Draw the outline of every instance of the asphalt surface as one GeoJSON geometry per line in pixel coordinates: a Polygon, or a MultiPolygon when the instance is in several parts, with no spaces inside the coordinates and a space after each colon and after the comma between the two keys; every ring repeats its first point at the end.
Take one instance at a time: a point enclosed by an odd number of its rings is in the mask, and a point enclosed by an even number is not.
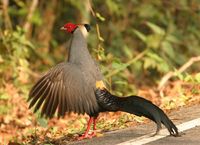
{"type": "Polygon", "coordinates": [[[200,127],[195,127],[195,128],[188,130],[183,133],[185,134],[180,137],[175,137],[177,138],[172,137],[168,137],[155,141],[154,141],[150,143],[145,144],[148,145],[200,145],[200,127]]]}
{"type": "MultiPolygon", "coordinates": [[[[81,141],[75,141],[70,143],[70,145],[113,145],[125,142],[129,140],[132,140],[142,136],[150,134],[154,132],[155,132],[156,128],[155,124],[151,122],[147,124],[141,125],[135,127],[131,127],[127,129],[119,130],[106,133],[104,133],[104,136],[100,137],[96,137],[92,139],[89,139],[81,141]]],[[[176,137],[168,136],[158,140],[148,143],[146,144],[149,145],[161,145],[159,144],[166,145],[200,145],[200,127],[194,127],[194,128],[184,131],[181,137],[176,137]]],[[[169,114],[170,120],[171,118],[176,125],[195,119],[200,117],[200,105],[194,105],[190,107],[183,107],[169,114]]]]}

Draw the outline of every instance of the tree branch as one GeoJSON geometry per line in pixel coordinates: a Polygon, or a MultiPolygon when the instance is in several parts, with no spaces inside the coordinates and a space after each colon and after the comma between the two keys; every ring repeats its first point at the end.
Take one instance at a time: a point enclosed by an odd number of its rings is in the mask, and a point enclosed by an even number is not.
{"type": "MultiPolygon", "coordinates": [[[[190,60],[188,61],[183,65],[179,68],[177,72],[180,73],[184,72],[187,68],[188,68],[194,63],[200,61],[200,56],[195,57],[190,58],[190,60]]],[[[161,80],[158,86],[158,90],[162,90],[170,78],[176,75],[176,72],[168,72],[161,80]]]]}
{"type": "Polygon", "coordinates": [[[36,8],[38,4],[38,0],[33,0],[29,9],[29,12],[27,16],[26,21],[23,27],[26,32],[26,35],[28,35],[28,30],[30,30],[31,24],[31,20],[36,8]]]}
{"type": "Polygon", "coordinates": [[[44,53],[48,53],[50,49],[49,46],[50,46],[50,42],[52,38],[52,32],[53,28],[56,18],[57,10],[59,1],[57,0],[52,0],[47,3],[45,3],[41,6],[45,7],[43,9],[42,17],[44,17],[46,18],[42,20],[42,25],[38,26],[35,30],[37,39],[37,41],[43,45],[43,46],[39,48],[40,51],[44,53]],[[45,29],[44,27],[45,25],[45,29]]]}
{"type": "Polygon", "coordinates": [[[108,78],[118,73],[126,68],[141,58],[145,55],[148,50],[147,48],[146,50],[145,50],[137,55],[136,57],[127,62],[124,66],[124,67],[119,68],[121,69],[116,69],[113,71],[112,71],[105,76],[107,78],[108,78]]]}
{"type": "Polygon", "coordinates": [[[90,0],[86,1],[88,2],[90,11],[92,12],[90,13],[94,16],[92,17],[96,17],[96,15],[92,7],[92,2],[90,0]]]}
{"type": "Polygon", "coordinates": [[[9,14],[8,13],[8,9],[9,1],[7,0],[3,0],[2,3],[2,7],[4,20],[5,28],[8,29],[12,30],[12,25],[9,14]]]}

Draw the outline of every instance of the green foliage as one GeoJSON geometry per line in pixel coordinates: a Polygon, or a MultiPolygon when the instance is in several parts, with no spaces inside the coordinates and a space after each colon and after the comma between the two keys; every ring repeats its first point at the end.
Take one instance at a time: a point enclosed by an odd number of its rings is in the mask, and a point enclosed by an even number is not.
{"type": "Polygon", "coordinates": [[[100,15],[101,14],[97,12],[96,15],[97,18],[101,21],[105,21],[105,18],[104,17],[100,15]]]}
{"type": "Polygon", "coordinates": [[[167,63],[158,55],[157,54],[152,52],[148,52],[146,56],[145,58],[144,56],[144,69],[146,69],[150,68],[155,69],[160,72],[164,72],[165,73],[169,71],[169,67],[167,63]]]}
{"type": "Polygon", "coordinates": [[[200,83],[200,73],[197,73],[197,75],[196,73],[194,77],[197,82],[200,83]]]}
{"type": "Polygon", "coordinates": [[[0,108],[0,115],[4,115],[9,113],[10,109],[12,108],[10,104],[8,105],[1,105],[0,108]]]}
{"type": "MultiPolygon", "coordinates": [[[[181,0],[177,1],[157,0],[91,0],[81,1],[83,0],[45,1],[15,0],[9,2],[7,7],[0,2],[3,9],[0,9],[0,93],[0,115],[8,115],[14,107],[11,105],[13,95],[26,98],[31,87],[41,74],[56,64],[66,59],[68,50],[70,35],[62,32],[58,29],[67,22],[78,23],[90,23],[92,28],[87,37],[89,49],[94,58],[97,58],[110,90],[114,93],[121,96],[137,94],[137,87],[143,87],[143,85],[156,85],[160,80],[163,75],[178,68],[191,58],[200,54],[200,0],[181,0]],[[34,7],[34,2],[38,2],[34,7]],[[31,27],[26,28],[27,24],[31,27]]],[[[128,114],[123,114],[118,119],[100,120],[97,125],[98,128],[110,130],[112,128],[126,127],[126,122],[131,122],[134,118],[138,121],[143,121],[143,117],[138,119],[128,114]]],[[[183,81],[198,84],[200,83],[199,65],[195,65],[186,73],[181,73],[177,72],[177,78],[183,81]]],[[[85,131],[86,119],[80,118],[73,121],[72,127],[67,129],[69,134],[74,134],[85,131]]],[[[49,129],[47,120],[41,117],[39,111],[36,115],[36,120],[38,125],[48,130],[53,135],[58,134],[59,129],[55,127],[49,129]]],[[[180,102],[185,102],[190,99],[180,86],[179,95],[180,102]]],[[[176,99],[169,100],[167,106],[172,107],[176,105],[176,99]]],[[[199,96],[200,91],[194,87],[190,92],[199,96]]],[[[33,134],[37,131],[42,133],[36,128],[26,133],[33,134]]],[[[19,111],[18,118],[24,110],[20,108],[15,112],[19,111]]],[[[33,138],[33,144],[37,142],[37,138],[33,138]]],[[[45,144],[50,144],[48,140],[45,144]]]]}
{"type": "Polygon", "coordinates": [[[0,67],[0,73],[3,75],[7,75],[7,74],[3,72],[10,71],[12,72],[12,76],[9,77],[15,78],[19,78],[15,80],[16,82],[17,83],[25,81],[28,79],[28,73],[27,73],[29,69],[29,63],[27,60],[27,58],[31,56],[29,56],[30,52],[30,49],[33,49],[34,47],[31,43],[31,42],[26,39],[24,31],[19,27],[17,27],[16,31],[10,32],[12,31],[4,31],[3,33],[3,37],[2,37],[0,42],[1,44],[0,50],[1,54],[1,59],[2,59],[0,67]]]}
{"type": "MultiPolygon", "coordinates": [[[[32,73],[31,69],[42,71],[42,72],[51,66],[63,60],[68,55],[63,55],[66,51],[63,46],[66,46],[66,39],[69,40],[69,35],[59,31],[59,28],[69,21],[76,23],[91,23],[92,29],[88,36],[88,40],[89,48],[93,56],[97,58],[101,65],[102,71],[111,90],[114,89],[117,94],[124,95],[136,93],[135,83],[141,83],[141,80],[155,84],[159,81],[162,75],[179,67],[183,64],[191,57],[200,54],[200,31],[199,10],[200,2],[184,0],[180,1],[147,0],[133,0],[129,1],[111,0],[103,1],[99,0],[91,1],[74,1],[72,0],[43,2],[39,1],[33,12],[30,11],[32,6],[32,1],[17,0],[9,3],[7,13],[8,17],[3,17],[3,10],[0,10],[0,27],[0,75],[4,78],[0,81],[0,85],[4,85],[8,82],[13,82],[15,86],[20,87],[20,91],[24,93],[28,92],[28,84],[32,83],[30,78],[32,73]],[[30,28],[26,33],[23,29],[26,23],[30,23],[30,28]],[[26,19],[32,14],[30,20],[26,19]],[[11,24],[11,28],[9,27],[9,20],[11,24]]],[[[189,77],[178,75],[180,79],[192,80],[199,82],[199,76],[189,77]]],[[[194,66],[194,70],[199,68],[194,66]]]]}
{"type": "MultiPolygon", "coordinates": [[[[0,96],[0,100],[8,100],[10,97],[11,96],[6,93],[1,93],[0,96]]],[[[2,89],[1,92],[3,92],[2,89]]]]}
{"type": "Polygon", "coordinates": [[[195,83],[199,84],[200,82],[200,73],[198,73],[194,75],[193,75],[186,73],[181,73],[177,71],[175,72],[177,77],[181,80],[187,82],[195,83]]]}
{"type": "Polygon", "coordinates": [[[25,38],[25,32],[18,26],[17,25],[16,30],[12,31],[6,30],[3,31],[0,40],[0,74],[1,78],[0,82],[0,86],[2,86],[0,90],[0,101],[4,101],[5,102],[1,105],[0,114],[7,114],[12,108],[11,104],[8,103],[12,96],[11,94],[18,93],[22,93],[24,97],[26,97],[28,92],[29,87],[27,87],[27,82],[28,84],[30,76],[29,72],[31,72],[29,65],[28,59],[30,56],[30,50],[35,48],[34,47],[30,41],[25,38]],[[16,90],[12,90],[13,87],[12,87],[6,91],[4,89],[6,88],[6,84],[12,84],[12,86],[16,87],[18,91],[17,93],[16,90]]]}
{"type": "Polygon", "coordinates": [[[41,117],[37,118],[37,121],[39,125],[45,128],[46,128],[48,124],[47,125],[47,120],[44,118],[41,117]]]}

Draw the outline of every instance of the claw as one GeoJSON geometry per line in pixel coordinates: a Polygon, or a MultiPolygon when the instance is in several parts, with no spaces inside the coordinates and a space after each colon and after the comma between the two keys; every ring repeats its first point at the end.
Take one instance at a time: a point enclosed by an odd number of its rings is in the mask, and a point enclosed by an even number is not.
{"type": "Polygon", "coordinates": [[[90,117],[89,122],[88,120],[87,128],[85,132],[82,136],[78,137],[77,140],[78,140],[88,139],[89,137],[89,139],[95,137],[96,135],[96,131],[95,133],[96,127],[96,117],[94,118],[95,117],[90,117]],[[89,133],[90,129],[90,127],[93,122],[93,132],[91,133],[89,133]]]}
{"type": "Polygon", "coordinates": [[[90,138],[92,138],[96,136],[96,132],[94,131],[90,134],[90,138]]]}
{"type": "Polygon", "coordinates": [[[82,136],[78,137],[78,140],[89,139],[90,139],[96,136],[96,131],[95,133],[94,131],[90,134],[86,133],[88,134],[84,133],[82,136]]]}

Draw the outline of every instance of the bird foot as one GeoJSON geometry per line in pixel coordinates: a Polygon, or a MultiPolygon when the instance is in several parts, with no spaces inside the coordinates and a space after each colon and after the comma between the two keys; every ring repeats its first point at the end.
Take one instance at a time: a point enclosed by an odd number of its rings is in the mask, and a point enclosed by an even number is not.
{"type": "Polygon", "coordinates": [[[150,136],[153,137],[159,134],[160,133],[160,129],[162,128],[157,128],[156,132],[150,136]]]}
{"type": "Polygon", "coordinates": [[[93,131],[93,132],[89,134],[90,133],[84,133],[82,136],[78,137],[78,140],[89,139],[90,139],[96,136],[96,132],[93,131]]]}
{"type": "Polygon", "coordinates": [[[159,134],[159,132],[156,132],[149,137],[153,137],[159,134]]]}

